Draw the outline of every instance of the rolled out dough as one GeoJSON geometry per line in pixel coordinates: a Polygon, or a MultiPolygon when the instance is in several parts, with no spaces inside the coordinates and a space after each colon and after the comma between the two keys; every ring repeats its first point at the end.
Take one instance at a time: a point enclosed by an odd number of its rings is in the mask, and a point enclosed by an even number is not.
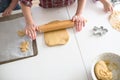
{"type": "Polygon", "coordinates": [[[117,30],[120,31],[120,11],[114,11],[109,17],[109,21],[112,27],[117,30]]]}
{"type": "Polygon", "coordinates": [[[60,30],[48,32],[44,33],[44,35],[45,43],[49,46],[53,46],[66,44],[68,42],[69,38],[69,37],[68,33],[66,29],[62,29],[64,30],[60,30]]]}

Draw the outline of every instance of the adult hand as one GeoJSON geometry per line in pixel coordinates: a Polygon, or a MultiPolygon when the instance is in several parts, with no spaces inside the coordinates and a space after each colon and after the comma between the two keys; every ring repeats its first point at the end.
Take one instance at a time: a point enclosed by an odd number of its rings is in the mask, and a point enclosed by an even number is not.
{"type": "Polygon", "coordinates": [[[85,23],[86,21],[82,15],[75,15],[74,17],[73,15],[72,22],[73,20],[75,25],[76,31],[81,31],[83,29],[81,28],[85,26],[85,23]]]}
{"type": "Polygon", "coordinates": [[[34,24],[29,24],[31,25],[26,25],[25,30],[26,35],[27,35],[33,40],[37,39],[36,38],[36,36],[37,26],[34,24]]]}

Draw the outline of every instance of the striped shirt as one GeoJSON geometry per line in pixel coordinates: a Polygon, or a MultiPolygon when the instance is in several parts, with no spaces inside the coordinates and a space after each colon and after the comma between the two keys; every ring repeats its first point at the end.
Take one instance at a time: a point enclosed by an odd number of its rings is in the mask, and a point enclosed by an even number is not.
{"type": "MultiPolygon", "coordinates": [[[[59,7],[68,6],[75,2],[75,0],[40,0],[40,4],[39,5],[44,8],[48,8],[59,7]]],[[[30,7],[32,6],[32,0],[21,0],[19,1],[26,5],[30,7]]]]}

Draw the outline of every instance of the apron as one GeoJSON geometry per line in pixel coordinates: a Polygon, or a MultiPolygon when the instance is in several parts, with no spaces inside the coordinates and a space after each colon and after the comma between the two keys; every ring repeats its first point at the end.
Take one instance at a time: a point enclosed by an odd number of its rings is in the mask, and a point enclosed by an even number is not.
{"type": "MultiPolygon", "coordinates": [[[[11,0],[0,0],[0,14],[2,11],[3,13],[5,9],[8,8],[8,7],[11,2],[11,0]]],[[[20,9],[20,6],[17,4],[16,8],[13,10],[17,10],[20,9]]]]}

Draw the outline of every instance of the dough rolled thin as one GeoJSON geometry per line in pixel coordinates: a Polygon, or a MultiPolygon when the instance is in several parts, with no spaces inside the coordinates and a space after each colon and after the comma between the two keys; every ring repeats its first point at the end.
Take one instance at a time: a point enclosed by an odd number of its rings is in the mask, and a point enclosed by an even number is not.
{"type": "Polygon", "coordinates": [[[68,42],[69,38],[69,36],[67,30],[63,29],[65,30],[61,30],[49,32],[44,33],[44,37],[46,45],[50,46],[54,46],[66,44],[68,42]]]}

